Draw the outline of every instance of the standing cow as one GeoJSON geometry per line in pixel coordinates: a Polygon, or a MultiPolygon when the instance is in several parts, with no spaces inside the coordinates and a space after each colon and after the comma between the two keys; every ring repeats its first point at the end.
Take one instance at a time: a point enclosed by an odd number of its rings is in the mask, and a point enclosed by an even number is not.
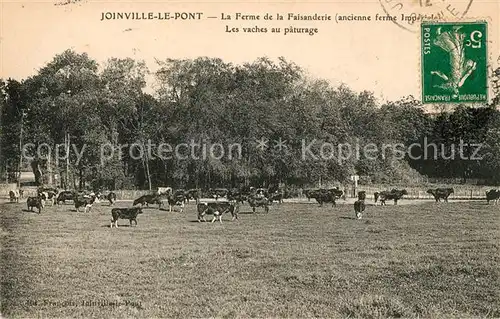
{"type": "Polygon", "coordinates": [[[487,192],[486,193],[486,198],[488,205],[490,201],[493,201],[494,204],[496,204],[499,202],[500,198],[500,190],[493,189],[487,192]]]}
{"type": "Polygon", "coordinates": [[[320,206],[323,206],[323,203],[332,203],[332,207],[337,205],[336,204],[336,200],[342,196],[343,192],[337,189],[318,189],[320,190],[311,191],[309,194],[310,198],[314,198],[318,202],[320,206]]]}
{"type": "Polygon", "coordinates": [[[357,220],[362,218],[362,214],[365,210],[366,205],[365,207],[366,192],[365,191],[362,191],[358,192],[358,199],[354,204],[354,209],[357,220]]]}
{"type": "Polygon", "coordinates": [[[173,206],[180,206],[180,212],[182,213],[185,206],[186,198],[184,194],[184,192],[178,192],[178,193],[171,195],[167,197],[167,201],[169,206],[169,212],[173,212],[172,211],[173,206]]]}
{"type": "Polygon", "coordinates": [[[28,197],[27,200],[27,207],[29,211],[33,211],[33,208],[37,208],[38,210],[38,214],[40,214],[42,209],[44,206],[44,200],[39,196],[35,197],[28,197]]]}
{"type": "Polygon", "coordinates": [[[93,205],[96,199],[96,197],[95,195],[87,197],[88,196],[82,197],[77,196],[74,200],[74,204],[77,211],[78,213],[80,207],[84,207],[84,213],[90,212],[93,205]]]}
{"type": "Polygon", "coordinates": [[[400,200],[403,196],[404,195],[408,195],[407,191],[405,189],[401,190],[393,189],[391,191],[387,191],[377,192],[374,193],[374,199],[375,203],[379,200],[381,204],[382,205],[386,205],[386,200],[394,200],[394,205],[397,205],[398,200],[400,200]]]}
{"type": "Polygon", "coordinates": [[[9,191],[9,194],[10,202],[14,202],[19,203],[20,194],[18,190],[13,190],[9,191]]]}
{"type": "Polygon", "coordinates": [[[113,208],[111,211],[112,216],[110,229],[111,227],[112,229],[113,225],[113,223],[117,229],[118,227],[118,219],[129,219],[130,223],[130,226],[132,226],[132,221],[136,222],[135,223],[135,226],[137,226],[137,218],[138,214],[142,214],[143,212],[141,207],[133,207],[131,208],[113,208]]]}

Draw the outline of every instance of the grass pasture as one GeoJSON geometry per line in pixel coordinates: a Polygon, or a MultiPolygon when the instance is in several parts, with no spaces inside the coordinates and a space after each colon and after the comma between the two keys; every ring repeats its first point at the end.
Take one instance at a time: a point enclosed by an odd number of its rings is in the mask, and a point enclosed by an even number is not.
{"type": "MultiPolygon", "coordinates": [[[[25,204],[0,204],[1,222],[1,314],[7,318],[30,317],[148,317],[360,317],[364,318],[409,317],[500,317],[499,274],[500,205],[486,205],[485,200],[475,202],[403,205],[369,206],[362,220],[355,220],[352,205],[325,206],[321,208],[314,204],[284,204],[271,206],[269,214],[252,214],[248,206],[241,206],[239,221],[232,222],[227,214],[223,223],[197,223],[195,205],[188,205],[183,213],[146,209],[138,218],[138,227],[128,227],[128,220],[119,220],[120,228],[110,229],[110,209],[106,203],[95,205],[89,214],[77,213],[71,204],[46,208],[40,215],[25,211],[25,204]]],[[[132,202],[117,202],[118,207],[130,206],[132,202]]]]}

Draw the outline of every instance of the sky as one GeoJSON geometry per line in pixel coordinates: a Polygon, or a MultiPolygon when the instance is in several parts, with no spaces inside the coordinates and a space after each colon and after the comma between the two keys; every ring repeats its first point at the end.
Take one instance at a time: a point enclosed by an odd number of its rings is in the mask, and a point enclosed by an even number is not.
{"type": "Polygon", "coordinates": [[[213,1],[79,1],[75,0],[15,1],[0,0],[0,78],[24,79],[33,75],[57,54],[69,49],[86,53],[101,64],[111,57],[142,59],[153,72],[157,67],[154,59],[178,58],[215,57],[237,64],[254,61],[258,57],[266,56],[272,59],[282,56],[304,68],[310,77],[325,79],[336,85],[344,83],[356,91],[368,90],[374,92],[379,101],[395,100],[408,95],[420,97],[420,36],[415,25],[385,21],[373,21],[376,15],[393,15],[400,19],[401,14],[446,12],[445,19],[455,19],[451,12],[461,15],[468,9],[462,20],[486,19],[489,24],[489,52],[492,65],[498,65],[500,18],[500,0],[431,0],[433,7],[421,8],[418,0],[345,0],[296,2],[288,1],[259,2],[213,1]],[[171,13],[180,12],[203,13],[200,20],[100,20],[105,12],[171,13]],[[287,21],[287,13],[331,15],[332,21],[287,21]],[[284,34],[284,29],[292,26],[298,28],[319,28],[316,34],[284,34]],[[370,16],[372,21],[336,21],[336,15],[348,16],[352,14],[370,16]],[[246,15],[260,15],[260,21],[235,19],[236,12],[246,15]],[[257,26],[268,29],[268,33],[244,33],[242,29],[257,26]],[[279,27],[282,33],[270,33],[272,27],[279,27]],[[277,21],[275,17],[279,13],[285,16],[285,20],[277,21]],[[272,16],[273,20],[262,20],[266,12],[272,16]],[[222,14],[231,16],[232,20],[221,20],[222,14]],[[62,1],[73,1],[65,5],[56,5],[62,1]],[[236,27],[241,32],[226,32],[236,27]]]}

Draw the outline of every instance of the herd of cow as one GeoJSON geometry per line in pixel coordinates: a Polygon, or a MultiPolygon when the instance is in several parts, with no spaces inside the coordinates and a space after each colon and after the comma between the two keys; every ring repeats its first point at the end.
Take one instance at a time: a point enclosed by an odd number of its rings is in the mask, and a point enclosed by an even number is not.
{"type": "MultiPolygon", "coordinates": [[[[112,208],[111,212],[112,218],[110,227],[117,226],[118,219],[129,219],[131,226],[133,221],[137,226],[137,216],[142,213],[142,207],[157,204],[160,210],[166,201],[169,206],[169,212],[175,206],[179,206],[181,213],[190,199],[197,202],[198,221],[205,221],[205,215],[213,215],[212,222],[219,220],[222,224],[222,215],[230,212],[233,221],[238,218],[239,205],[247,201],[255,214],[257,207],[262,207],[266,213],[269,212],[269,206],[274,202],[282,203],[285,198],[297,197],[295,193],[275,187],[265,188],[259,188],[249,187],[240,189],[236,188],[231,189],[221,188],[211,189],[203,192],[198,189],[185,190],[181,189],[174,190],[169,187],[160,187],[157,192],[141,196],[133,201],[132,207],[126,208],[112,208]],[[203,198],[210,198],[213,200],[199,200],[203,198]]],[[[111,207],[116,201],[117,197],[114,192],[108,192],[107,194],[81,191],[59,191],[55,188],[47,187],[40,187],[37,191],[37,196],[28,197],[26,202],[29,212],[36,208],[39,214],[46,204],[59,205],[69,200],[73,201],[75,207],[78,213],[82,207],[85,212],[89,212],[96,201],[108,201],[111,207]]],[[[337,200],[341,198],[346,199],[346,193],[338,188],[327,189],[307,189],[302,192],[309,199],[315,199],[321,207],[324,203],[330,203],[335,206],[337,200]]],[[[381,205],[385,205],[387,200],[393,200],[395,205],[404,195],[408,195],[406,190],[393,189],[389,191],[374,192],[374,203],[380,202],[381,205]]],[[[436,202],[443,200],[447,202],[450,195],[454,193],[453,188],[435,188],[426,191],[435,198],[436,202]]],[[[358,199],[354,204],[354,211],[357,219],[362,218],[362,214],[365,210],[366,191],[359,191],[358,199]]],[[[495,205],[500,201],[500,190],[492,189],[486,193],[486,199],[488,203],[492,200],[495,205]]],[[[10,202],[19,202],[19,198],[23,198],[23,190],[14,190],[9,192],[10,202]]]]}

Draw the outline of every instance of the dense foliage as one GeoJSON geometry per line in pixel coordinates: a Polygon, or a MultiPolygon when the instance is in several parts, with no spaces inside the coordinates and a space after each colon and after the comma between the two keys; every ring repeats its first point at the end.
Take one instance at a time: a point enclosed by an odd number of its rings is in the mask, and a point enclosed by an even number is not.
{"type": "MultiPolygon", "coordinates": [[[[452,113],[427,114],[420,103],[412,97],[380,105],[371,92],[354,92],[344,85],[333,87],[327,82],[308,78],[300,67],[283,59],[275,62],[263,57],[243,65],[235,65],[213,58],[158,61],[159,69],[155,74],[155,90],[152,95],[144,92],[149,71],[143,62],[130,59],[110,59],[102,67],[86,55],[68,50],[57,56],[33,76],[21,82],[11,79],[1,80],[1,143],[0,164],[2,176],[19,171],[20,139],[32,161],[24,161],[23,166],[44,173],[36,182],[46,183],[51,172],[58,174],[63,187],[139,188],[150,188],[163,185],[182,187],[235,186],[243,183],[258,185],[282,182],[299,185],[313,184],[320,180],[324,182],[344,182],[353,174],[369,176],[372,182],[406,182],[424,175],[437,177],[482,178],[494,183],[500,181],[500,115],[498,109],[498,91],[492,105],[475,108],[458,106],[452,113]],[[437,143],[437,154],[426,150],[427,159],[417,158],[425,153],[422,147],[414,147],[409,155],[400,156],[413,143],[437,143]],[[483,143],[479,152],[480,160],[470,160],[475,148],[465,147],[461,158],[457,154],[460,142],[467,143],[483,143]],[[183,157],[165,156],[165,149],[157,148],[161,142],[173,149],[183,142],[183,157]],[[363,149],[368,143],[375,143],[379,149],[377,158],[367,158],[363,149]],[[217,156],[203,156],[203,144],[208,151],[214,143],[222,143],[224,155],[219,147],[214,149],[217,156]],[[328,156],[303,156],[304,147],[312,143],[310,154],[328,156]],[[259,148],[257,142],[268,139],[267,148],[259,148]],[[63,158],[68,144],[71,152],[68,160],[63,158]],[[237,148],[230,149],[229,145],[241,145],[241,158],[237,148]],[[285,147],[274,147],[280,139],[285,142],[285,147]],[[352,156],[348,156],[347,144],[351,145],[352,156]],[[383,144],[393,146],[381,152],[383,144]],[[449,158],[454,148],[457,156],[449,158]]],[[[493,82],[497,81],[500,71],[492,75],[493,82]]]]}

